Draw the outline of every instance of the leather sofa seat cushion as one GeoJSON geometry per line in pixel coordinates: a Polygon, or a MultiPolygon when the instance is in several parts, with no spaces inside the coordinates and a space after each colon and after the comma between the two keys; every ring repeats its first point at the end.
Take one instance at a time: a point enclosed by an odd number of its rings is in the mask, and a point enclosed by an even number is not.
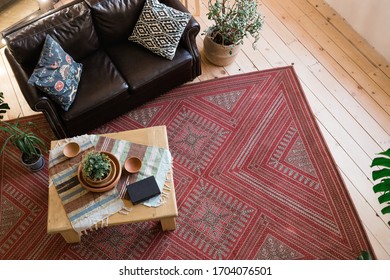
{"type": "Polygon", "coordinates": [[[99,123],[99,119],[103,119],[106,114],[110,115],[110,111],[116,111],[115,106],[111,106],[111,105],[128,99],[128,86],[106,53],[102,50],[99,50],[80,61],[83,65],[83,70],[76,97],[72,105],[67,112],[61,110],[61,117],[67,122],[71,130],[72,123],[78,123],[85,121],[90,121],[99,123]]]}
{"type": "Polygon", "coordinates": [[[49,34],[60,44],[64,51],[71,55],[77,62],[81,59],[99,48],[99,41],[93,23],[90,9],[86,3],[82,2],[54,13],[22,28],[8,35],[7,34],[8,47],[11,53],[18,62],[23,65],[35,65],[37,62],[46,38],[46,35],[49,34]]]}
{"type": "Polygon", "coordinates": [[[113,62],[128,84],[130,92],[138,92],[145,93],[149,89],[157,88],[159,89],[164,88],[167,84],[172,85],[173,81],[177,80],[180,82],[184,79],[190,80],[187,76],[191,71],[193,64],[193,59],[190,53],[185,49],[179,46],[176,52],[175,59],[172,61],[166,59],[151,52],[145,48],[135,43],[129,42],[124,42],[107,48],[107,52],[113,62]],[[171,75],[172,80],[168,79],[171,75]]]}
{"type": "Polygon", "coordinates": [[[143,8],[145,0],[86,0],[92,11],[92,15],[95,23],[100,41],[102,44],[107,45],[115,44],[116,42],[125,40],[130,36],[134,28],[143,8]]]}

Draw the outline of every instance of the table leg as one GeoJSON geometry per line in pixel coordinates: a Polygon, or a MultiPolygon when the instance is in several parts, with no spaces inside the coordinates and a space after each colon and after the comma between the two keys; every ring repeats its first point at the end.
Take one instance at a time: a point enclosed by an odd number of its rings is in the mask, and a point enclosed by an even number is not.
{"type": "Polygon", "coordinates": [[[62,237],[64,238],[67,243],[79,243],[81,240],[81,235],[77,232],[72,229],[69,230],[61,232],[62,237]]]}
{"type": "Polygon", "coordinates": [[[176,218],[174,217],[170,218],[165,218],[160,220],[163,232],[164,231],[171,230],[175,230],[176,228],[176,218]]]}

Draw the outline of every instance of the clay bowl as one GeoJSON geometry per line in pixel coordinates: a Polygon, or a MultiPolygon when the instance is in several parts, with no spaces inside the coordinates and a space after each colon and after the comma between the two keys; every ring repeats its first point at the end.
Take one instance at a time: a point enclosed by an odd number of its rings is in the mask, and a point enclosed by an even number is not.
{"type": "Polygon", "coordinates": [[[137,157],[130,157],[128,158],[127,158],[124,164],[124,167],[127,172],[132,173],[138,173],[142,166],[142,161],[137,157]]]}
{"type": "Polygon", "coordinates": [[[70,142],[66,144],[63,149],[63,153],[66,157],[71,158],[72,158],[78,155],[80,151],[80,147],[78,143],[74,142],[70,142]]]}

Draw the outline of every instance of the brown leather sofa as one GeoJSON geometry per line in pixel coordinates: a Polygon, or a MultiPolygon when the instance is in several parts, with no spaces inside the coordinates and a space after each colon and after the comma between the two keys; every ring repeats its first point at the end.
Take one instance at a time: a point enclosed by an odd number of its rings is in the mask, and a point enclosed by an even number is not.
{"type": "MultiPolygon", "coordinates": [[[[156,55],[139,45],[127,40],[133,29],[142,10],[145,0],[87,0],[74,2],[45,14],[36,19],[9,29],[2,33],[7,42],[5,53],[23,94],[31,108],[36,111],[42,111],[57,137],[62,138],[83,134],[169,90],[188,81],[192,80],[201,73],[200,57],[195,38],[200,29],[199,24],[192,17],[185,30],[173,61],[156,55]],[[45,38],[47,34],[53,35],[63,48],[69,54],[78,62],[83,63],[83,70],[76,97],[68,112],[63,110],[36,87],[31,86],[27,82],[38,60],[45,38]]],[[[188,11],[178,0],[160,0],[160,2],[179,10],[188,11]]]]}

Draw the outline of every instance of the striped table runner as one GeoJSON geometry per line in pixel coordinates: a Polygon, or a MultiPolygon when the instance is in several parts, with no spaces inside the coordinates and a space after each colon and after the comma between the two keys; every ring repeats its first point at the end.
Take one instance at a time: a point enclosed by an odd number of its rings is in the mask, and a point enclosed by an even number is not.
{"type": "Polygon", "coordinates": [[[81,149],[79,155],[73,158],[69,159],[64,156],[62,152],[64,144],[51,150],[49,156],[49,186],[55,186],[72,226],[76,231],[81,232],[92,228],[98,224],[105,225],[108,221],[108,217],[124,209],[124,204],[121,198],[127,198],[126,187],[129,184],[150,176],[155,176],[157,182],[163,194],[153,198],[143,203],[151,207],[157,207],[164,202],[164,187],[168,173],[171,169],[172,165],[172,158],[170,153],[167,149],[137,144],[122,140],[118,140],[97,135],[84,135],[65,140],[67,142],[74,141],[80,145],[81,149]],[[134,156],[141,158],[143,163],[142,168],[137,174],[130,174],[123,170],[122,175],[116,187],[109,191],[102,193],[93,193],[83,188],[80,184],[77,177],[77,170],[82,158],[83,153],[90,150],[107,151],[115,155],[119,160],[122,166],[127,157],[134,156]]]}
{"type": "MultiPolygon", "coordinates": [[[[129,142],[124,140],[118,140],[106,137],[96,135],[92,135],[91,139],[97,150],[108,151],[115,155],[119,160],[122,167],[127,157],[136,156],[142,160],[142,168],[137,174],[130,174],[123,170],[121,178],[118,183],[116,188],[121,198],[127,198],[126,187],[129,184],[151,176],[154,176],[161,191],[164,192],[164,186],[167,179],[167,175],[172,167],[172,158],[168,149],[151,146],[147,146],[129,142]]],[[[145,205],[152,207],[157,207],[161,204],[163,200],[161,196],[157,196],[143,203],[145,205]]]]}

